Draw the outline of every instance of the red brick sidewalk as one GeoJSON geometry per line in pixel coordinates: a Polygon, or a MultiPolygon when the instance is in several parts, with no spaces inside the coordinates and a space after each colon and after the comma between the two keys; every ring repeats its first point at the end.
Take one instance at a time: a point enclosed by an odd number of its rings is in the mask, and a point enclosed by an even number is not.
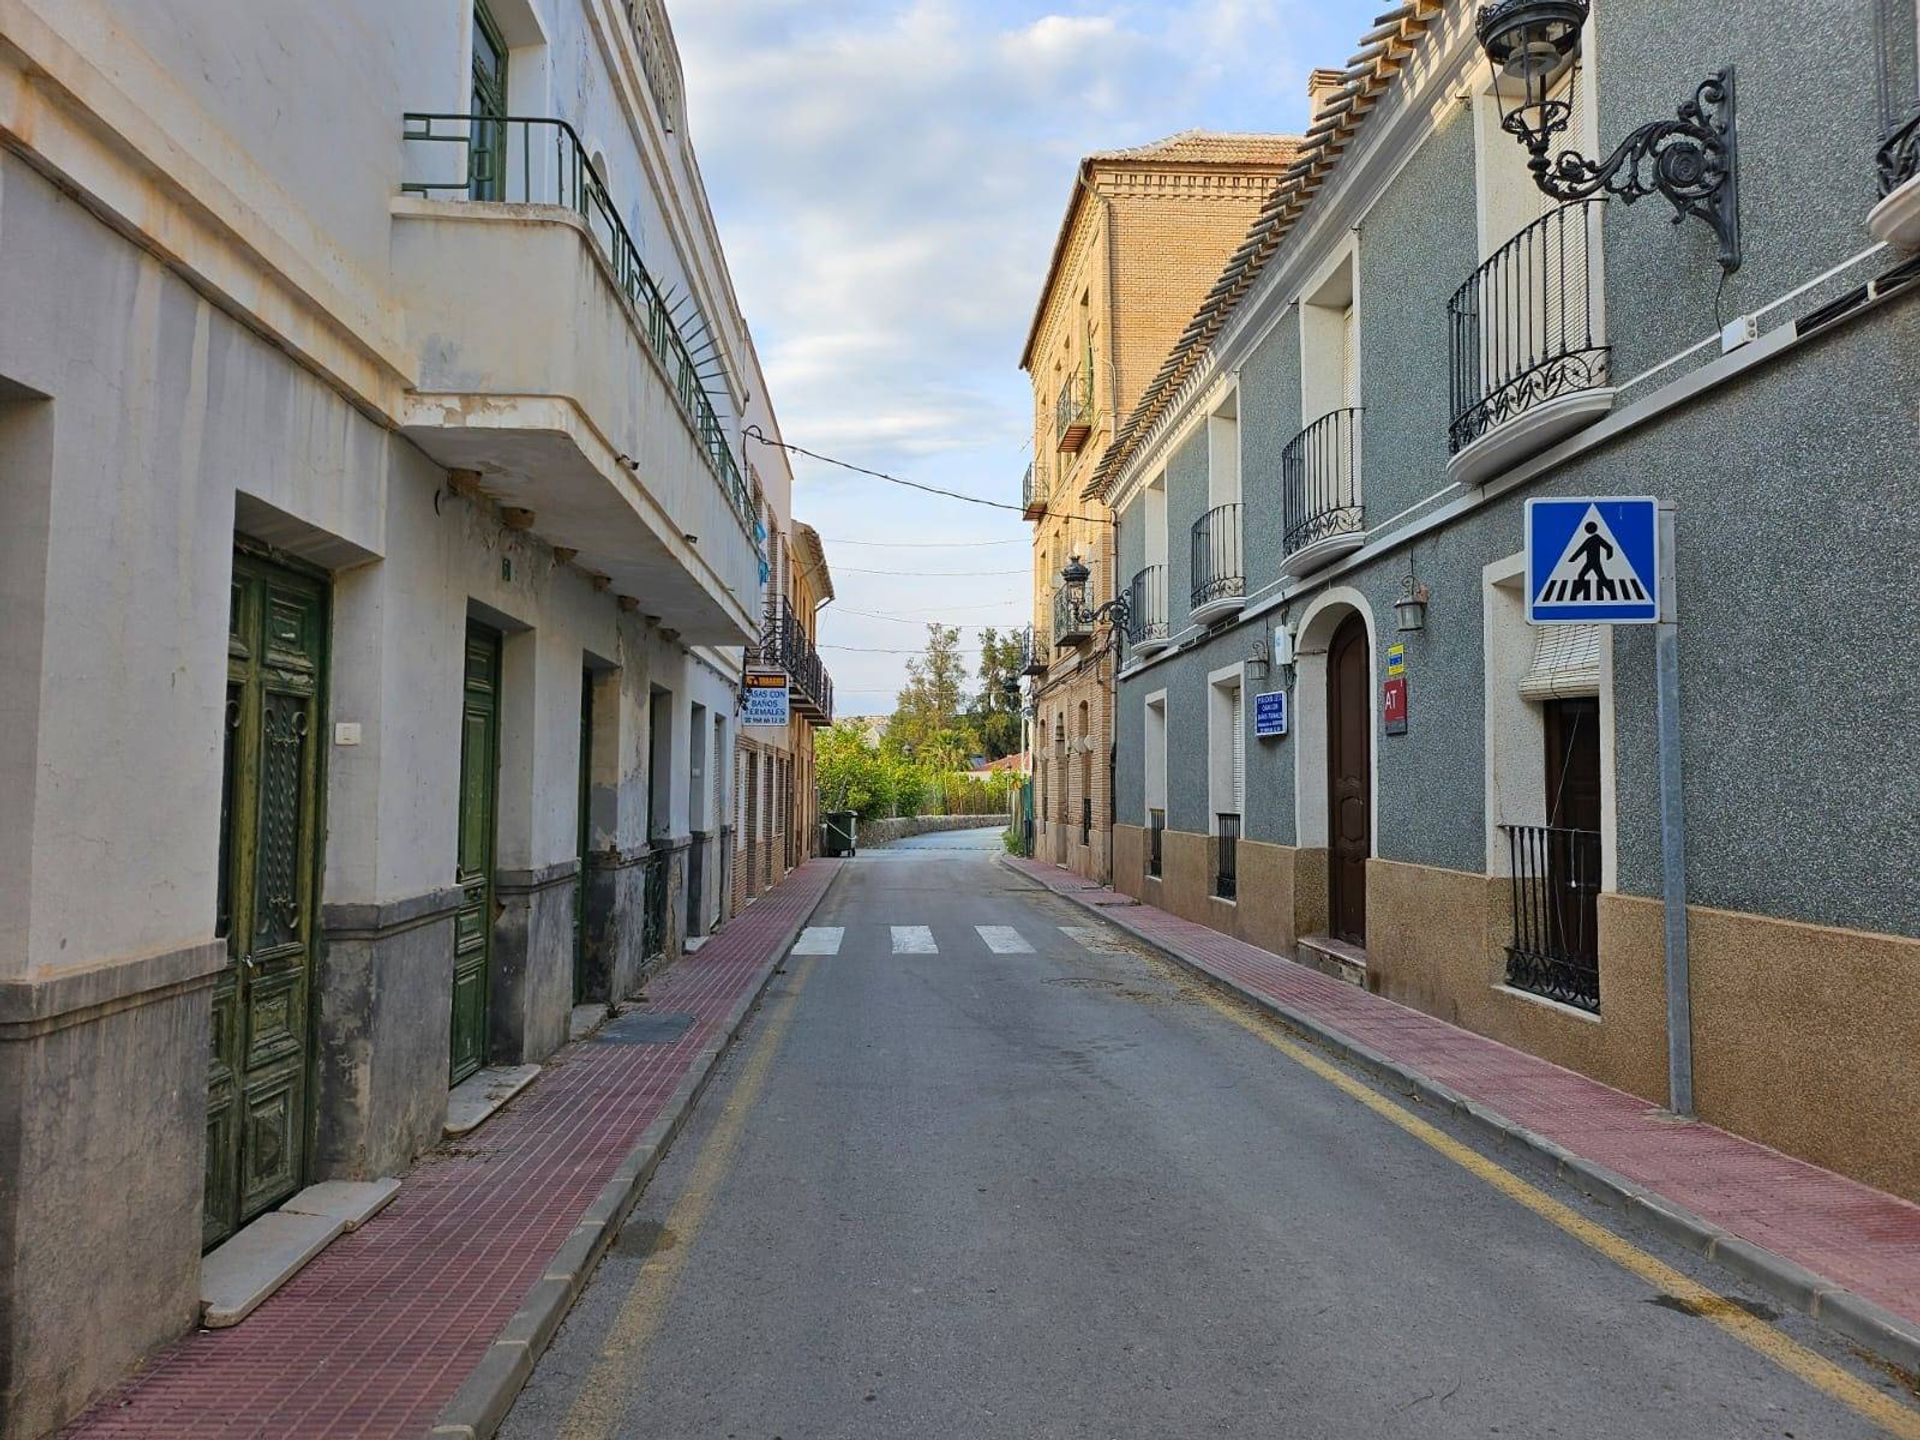
{"type": "MultiPolygon", "coordinates": [[[[1016,859],[1008,862],[1047,887],[1103,914],[1151,943],[1302,1020],[1348,1038],[1401,1067],[1430,1079],[1577,1156],[1637,1184],[1723,1230],[1811,1272],[1804,1280],[1849,1291],[1920,1331],[1920,1207],[1705,1124],[1675,1125],[1641,1099],[1520,1051],[1106,889],[1044,863],[1016,859]]],[[[1889,1143],[1910,1143],[1910,1137],[1889,1137],[1889,1143]]]]}
{"type": "Polygon", "coordinates": [[[195,1332],[161,1354],[67,1429],[69,1436],[214,1437],[407,1437],[421,1436],[476,1365],[570,1233],[746,995],[756,990],[832,880],[838,862],[816,861],[796,871],[695,953],[671,965],[648,989],[650,1010],[695,1014],[696,1022],[672,1045],[574,1045],[560,1052],[531,1089],[477,1131],[421,1160],[388,1210],[335,1244],[236,1329],[195,1332]]]}

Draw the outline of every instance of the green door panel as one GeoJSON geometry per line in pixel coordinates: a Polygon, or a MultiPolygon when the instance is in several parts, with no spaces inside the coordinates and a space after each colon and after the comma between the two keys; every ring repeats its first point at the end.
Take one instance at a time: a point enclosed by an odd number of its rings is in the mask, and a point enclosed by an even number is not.
{"type": "Polygon", "coordinates": [[[470,621],[466,642],[456,882],[463,894],[455,919],[449,1080],[455,1085],[477,1071],[486,1061],[488,1014],[488,975],[494,912],[493,892],[499,711],[500,637],[497,631],[470,621]]]}
{"type": "Polygon", "coordinates": [[[228,948],[230,965],[215,984],[212,1007],[203,1237],[212,1245],[304,1184],[310,1127],[311,985],[315,952],[320,823],[320,748],[326,597],[325,584],[243,550],[236,555],[230,614],[228,690],[224,721],[221,852],[216,925],[228,948]]]}

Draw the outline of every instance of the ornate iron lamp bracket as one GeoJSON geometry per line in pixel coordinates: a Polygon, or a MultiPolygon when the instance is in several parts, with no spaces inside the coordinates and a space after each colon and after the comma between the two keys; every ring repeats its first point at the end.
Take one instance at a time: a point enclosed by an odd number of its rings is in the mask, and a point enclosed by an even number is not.
{"type": "Polygon", "coordinates": [[[1692,98],[1680,106],[1675,119],[1652,122],[1635,130],[1603,161],[1592,161],[1571,150],[1549,160],[1547,135],[1529,141],[1530,165],[1539,189],[1562,202],[1584,199],[1603,191],[1628,203],[1658,192],[1676,207],[1675,225],[1690,216],[1706,221],[1720,241],[1720,263],[1729,274],[1739,268],[1742,258],[1738,205],[1734,73],[1731,65],[1702,81],[1692,98]]]}

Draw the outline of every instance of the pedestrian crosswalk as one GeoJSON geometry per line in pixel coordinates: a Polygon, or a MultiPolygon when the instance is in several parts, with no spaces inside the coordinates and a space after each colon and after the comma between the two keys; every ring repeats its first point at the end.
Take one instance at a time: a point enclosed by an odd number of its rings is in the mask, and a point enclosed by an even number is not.
{"type": "Polygon", "coordinates": [[[1042,926],[1032,939],[1015,926],[993,925],[943,928],[945,943],[932,925],[891,925],[887,926],[822,926],[805,928],[792,948],[793,955],[837,956],[846,948],[856,955],[876,951],[897,956],[929,956],[951,954],[1029,955],[1048,948],[1056,932],[1075,948],[1098,954],[1128,953],[1129,947],[1123,937],[1094,926],[1042,926]]]}

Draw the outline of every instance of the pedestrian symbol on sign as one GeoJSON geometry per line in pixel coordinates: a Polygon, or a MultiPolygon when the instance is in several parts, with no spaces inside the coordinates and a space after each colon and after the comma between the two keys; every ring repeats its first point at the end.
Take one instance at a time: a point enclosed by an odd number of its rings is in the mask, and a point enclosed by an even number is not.
{"type": "Polygon", "coordinates": [[[1537,623],[1647,623],[1657,620],[1654,501],[1641,499],[1532,500],[1528,502],[1528,545],[1529,619],[1537,623]]]}

